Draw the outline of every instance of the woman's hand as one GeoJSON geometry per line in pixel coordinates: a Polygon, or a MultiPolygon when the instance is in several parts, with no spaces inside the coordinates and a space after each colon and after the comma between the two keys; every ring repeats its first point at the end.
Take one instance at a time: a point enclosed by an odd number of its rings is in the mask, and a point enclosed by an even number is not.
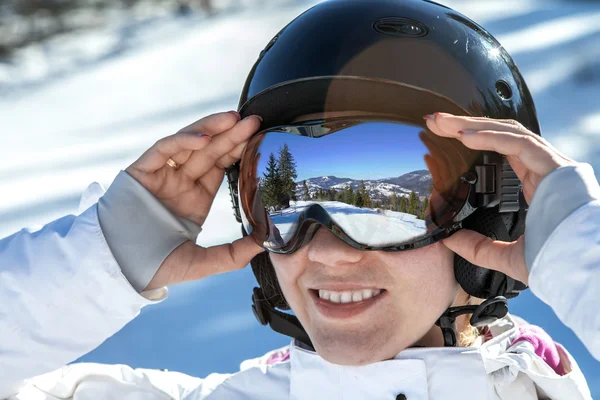
{"type": "MultiPolygon", "coordinates": [[[[578,164],[577,162],[568,158],[560,153],[544,139],[528,130],[516,121],[457,116],[444,113],[437,113],[424,117],[428,127],[432,132],[440,136],[459,139],[468,149],[493,151],[507,156],[507,159],[523,185],[523,190],[526,201],[530,204],[539,183],[549,173],[562,166],[578,164]]],[[[473,264],[496,270],[528,285],[528,271],[525,261],[524,236],[513,242],[495,241],[474,231],[463,229],[442,241],[448,248],[473,264]]]]}
{"type": "MultiPolygon", "coordinates": [[[[125,170],[149,191],[166,207],[174,214],[192,221],[202,226],[206,219],[216,194],[223,180],[225,169],[240,159],[248,139],[260,128],[260,117],[250,116],[241,121],[238,112],[232,111],[210,115],[182,129],[178,133],[160,140],[125,170]]],[[[173,251],[165,260],[145,290],[186,281],[199,279],[215,274],[240,269],[246,266],[255,255],[265,250],[257,245],[249,236],[227,244],[203,248],[190,241],[186,242],[173,251]]]]}

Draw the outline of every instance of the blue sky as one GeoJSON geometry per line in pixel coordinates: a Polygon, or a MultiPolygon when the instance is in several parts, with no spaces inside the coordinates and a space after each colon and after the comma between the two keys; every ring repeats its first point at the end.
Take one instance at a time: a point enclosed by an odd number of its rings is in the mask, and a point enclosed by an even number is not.
{"type": "Polygon", "coordinates": [[[414,170],[427,169],[423,157],[428,151],[417,135],[422,128],[393,123],[377,122],[370,122],[356,126],[319,138],[311,138],[297,135],[274,132],[267,135],[263,141],[259,150],[262,154],[259,163],[259,177],[263,176],[271,151],[277,156],[280,148],[287,143],[297,164],[298,180],[330,175],[359,179],[375,179],[395,177],[414,170]]]}

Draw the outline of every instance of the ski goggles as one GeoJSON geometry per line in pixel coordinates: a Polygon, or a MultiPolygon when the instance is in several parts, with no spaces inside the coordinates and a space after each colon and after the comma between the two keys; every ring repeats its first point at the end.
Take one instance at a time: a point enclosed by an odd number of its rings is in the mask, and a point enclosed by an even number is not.
{"type": "Polygon", "coordinates": [[[504,156],[496,153],[470,150],[456,139],[439,137],[428,130],[425,125],[409,124],[400,120],[363,117],[346,118],[309,121],[266,129],[254,135],[249,141],[238,164],[237,177],[229,175],[231,193],[245,232],[270,253],[290,254],[312,239],[318,229],[325,228],[352,247],[363,250],[401,251],[426,246],[445,238],[462,227],[462,221],[478,209],[497,207],[499,212],[515,212],[524,207],[521,185],[504,156]]]}

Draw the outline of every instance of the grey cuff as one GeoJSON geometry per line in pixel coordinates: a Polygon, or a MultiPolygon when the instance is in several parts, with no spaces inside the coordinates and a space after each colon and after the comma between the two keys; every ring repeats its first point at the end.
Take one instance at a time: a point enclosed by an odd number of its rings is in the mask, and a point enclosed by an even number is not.
{"type": "Polygon", "coordinates": [[[143,186],[126,172],[121,170],[107,191],[98,203],[98,215],[101,228],[108,244],[123,273],[133,287],[140,293],[148,285],[163,262],[172,251],[183,243],[189,240],[195,242],[197,237],[201,230],[200,226],[189,220],[175,216],[143,186]]]}
{"type": "Polygon", "coordinates": [[[577,209],[593,200],[600,199],[600,188],[591,165],[584,163],[561,167],[553,171],[542,179],[536,190],[527,214],[526,220],[525,243],[525,260],[529,272],[537,256],[545,242],[559,225],[563,221],[577,209]]]}

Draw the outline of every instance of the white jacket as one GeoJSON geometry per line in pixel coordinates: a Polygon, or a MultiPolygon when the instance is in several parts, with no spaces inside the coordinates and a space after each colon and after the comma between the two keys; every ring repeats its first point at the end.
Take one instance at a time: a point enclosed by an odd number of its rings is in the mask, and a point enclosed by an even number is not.
{"type": "MultiPolygon", "coordinates": [[[[328,363],[316,354],[293,345],[289,349],[289,359],[267,365],[264,358],[243,363],[241,372],[234,374],[212,374],[202,379],[174,372],[136,369],[120,365],[78,364],[62,367],[95,348],[136,316],[142,307],[166,297],[166,289],[137,293],[122,273],[106,242],[98,222],[96,204],[78,216],[67,216],[34,233],[23,231],[0,241],[0,398],[17,399],[184,399],[188,400],[217,399],[373,399],[392,400],[402,393],[410,400],[441,399],[591,399],[584,377],[569,353],[563,352],[570,373],[558,376],[533,350],[527,342],[518,342],[509,348],[517,332],[512,318],[508,317],[491,326],[496,336],[478,348],[429,348],[404,350],[393,359],[361,367],[344,367],[328,363]]],[[[596,358],[600,359],[600,314],[595,311],[600,280],[600,200],[593,200],[574,210],[549,236],[531,265],[530,286],[534,292],[553,307],[560,319],[573,329],[596,358]]]]}

